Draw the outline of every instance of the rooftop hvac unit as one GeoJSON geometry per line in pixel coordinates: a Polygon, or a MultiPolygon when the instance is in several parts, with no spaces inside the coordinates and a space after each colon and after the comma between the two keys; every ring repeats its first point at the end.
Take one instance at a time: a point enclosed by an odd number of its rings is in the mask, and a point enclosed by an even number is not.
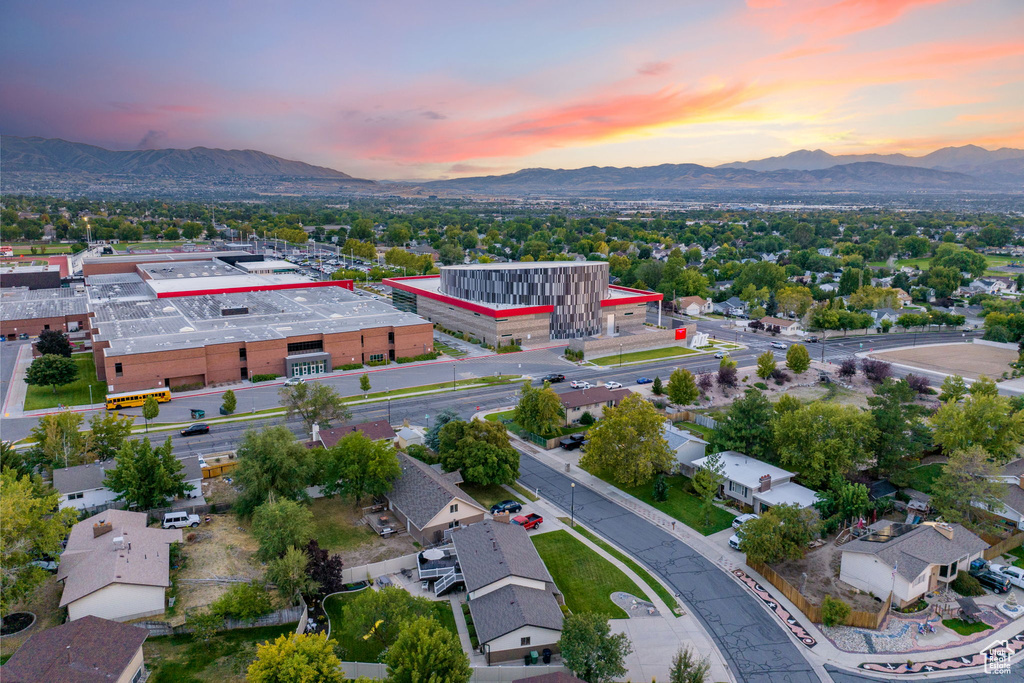
{"type": "Polygon", "coordinates": [[[221,308],[221,315],[224,316],[245,315],[249,313],[249,308],[246,306],[237,306],[235,307],[225,307],[221,308]]]}

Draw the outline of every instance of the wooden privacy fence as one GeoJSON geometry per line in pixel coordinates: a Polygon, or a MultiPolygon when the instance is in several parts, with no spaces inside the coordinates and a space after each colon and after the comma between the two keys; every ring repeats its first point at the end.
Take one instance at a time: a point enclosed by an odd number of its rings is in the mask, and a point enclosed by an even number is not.
{"type": "MultiPolygon", "coordinates": [[[[777,589],[814,623],[822,623],[822,615],[821,606],[813,603],[803,595],[783,577],[772,569],[764,564],[753,562],[748,559],[747,565],[762,576],[777,589]]],[[[891,604],[891,594],[877,613],[858,611],[851,611],[845,625],[875,630],[879,629],[885,620],[891,604]]]]}
{"type": "Polygon", "coordinates": [[[678,421],[691,422],[712,429],[717,429],[718,424],[716,420],[705,415],[691,411],[685,410],[672,413],[666,412],[665,416],[674,422],[678,421]]]}
{"type": "Polygon", "coordinates": [[[980,534],[980,537],[985,541],[992,545],[982,553],[985,560],[989,560],[993,559],[1024,544],[1024,532],[1020,532],[1012,535],[1008,538],[1004,539],[986,534],[980,534]]]}

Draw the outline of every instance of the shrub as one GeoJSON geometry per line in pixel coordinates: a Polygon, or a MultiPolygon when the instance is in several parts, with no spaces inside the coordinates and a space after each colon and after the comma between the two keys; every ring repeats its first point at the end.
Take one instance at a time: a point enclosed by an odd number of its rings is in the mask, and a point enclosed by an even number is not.
{"type": "Polygon", "coordinates": [[[360,369],[363,367],[362,363],[350,363],[335,367],[334,370],[339,370],[343,371],[360,369]]]}
{"type": "Polygon", "coordinates": [[[779,384],[791,381],[792,377],[786,371],[778,367],[771,373],[770,377],[774,380],[779,384]]]}
{"type": "Polygon", "coordinates": [[[403,357],[399,357],[395,359],[395,362],[400,364],[414,362],[433,360],[440,356],[440,352],[435,351],[428,353],[420,354],[415,356],[403,357]]]}
{"type": "Polygon", "coordinates": [[[225,392],[223,396],[222,407],[224,411],[229,414],[233,413],[236,409],[237,405],[237,399],[234,391],[229,389],[229,390],[225,392]]]}
{"type": "Polygon", "coordinates": [[[761,390],[768,390],[768,385],[763,382],[755,382],[753,386],[761,390]]]}
{"type": "Polygon", "coordinates": [[[877,383],[883,382],[892,375],[892,367],[888,362],[867,358],[861,360],[861,367],[866,377],[870,382],[877,383]]]}
{"type": "Polygon", "coordinates": [[[985,591],[978,580],[964,571],[959,571],[956,577],[950,584],[950,588],[960,595],[967,597],[974,597],[984,595],[985,591]]]}
{"type": "Polygon", "coordinates": [[[668,484],[666,478],[663,474],[658,474],[655,479],[652,492],[652,498],[656,501],[665,501],[668,497],[668,484]]]}
{"type": "Polygon", "coordinates": [[[211,612],[223,618],[232,618],[242,620],[251,620],[272,612],[272,605],[270,595],[262,584],[256,580],[250,583],[232,584],[228,591],[211,604],[211,612]]]}
{"type": "Polygon", "coordinates": [[[595,423],[595,419],[592,414],[587,410],[580,418],[580,424],[584,426],[589,426],[595,423]]]}
{"type": "Polygon", "coordinates": [[[265,374],[257,374],[252,376],[252,382],[254,383],[266,381],[270,381],[278,378],[279,375],[271,373],[265,374]]]}
{"type": "Polygon", "coordinates": [[[180,392],[196,390],[201,389],[205,386],[201,381],[197,383],[191,383],[183,384],[171,387],[169,388],[173,392],[180,392]]]}
{"type": "Polygon", "coordinates": [[[661,396],[664,392],[662,382],[660,376],[656,376],[652,385],[652,393],[656,396],[661,396]]]}
{"type": "Polygon", "coordinates": [[[930,383],[926,377],[915,375],[911,373],[906,376],[905,379],[908,385],[919,394],[926,394],[933,393],[930,387],[930,383]]]}
{"type": "Polygon", "coordinates": [[[737,386],[737,371],[735,367],[723,366],[718,370],[717,377],[717,381],[718,385],[723,387],[732,388],[737,386]]]}
{"type": "Polygon", "coordinates": [[[667,405],[667,402],[663,400],[657,400],[652,402],[655,408],[662,410],[666,409],[667,405]]]}
{"type": "Polygon", "coordinates": [[[409,456],[415,459],[428,464],[434,464],[439,462],[439,458],[423,445],[419,444],[412,444],[407,447],[406,452],[409,456]]]}
{"type": "Polygon", "coordinates": [[[852,377],[856,374],[857,368],[857,359],[852,357],[843,360],[840,365],[838,372],[838,376],[846,378],[852,377]]]}
{"type": "Polygon", "coordinates": [[[564,355],[566,359],[573,361],[581,361],[584,359],[584,355],[583,351],[579,351],[573,350],[566,348],[564,355]]]}
{"type": "Polygon", "coordinates": [[[522,351],[521,346],[514,344],[510,344],[505,346],[498,346],[496,350],[497,354],[502,354],[522,351]]]}
{"type": "Polygon", "coordinates": [[[386,359],[379,361],[371,361],[366,364],[370,367],[385,366],[390,362],[386,359]]]}
{"type": "Polygon", "coordinates": [[[698,376],[697,383],[698,387],[702,392],[706,394],[713,388],[714,380],[712,373],[703,373],[698,376]]]}
{"type": "Polygon", "coordinates": [[[851,612],[851,607],[841,600],[834,598],[830,595],[826,595],[821,607],[822,619],[824,625],[829,627],[844,624],[848,618],[851,612]]]}

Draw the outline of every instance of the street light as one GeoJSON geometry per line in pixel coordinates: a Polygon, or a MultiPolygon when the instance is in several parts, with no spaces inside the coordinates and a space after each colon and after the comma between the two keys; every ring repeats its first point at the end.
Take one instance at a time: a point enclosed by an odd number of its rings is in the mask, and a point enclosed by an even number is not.
{"type": "Polygon", "coordinates": [[[574,500],[575,482],[571,482],[571,527],[574,528],[574,500]]]}
{"type": "Polygon", "coordinates": [[[624,346],[620,343],[619,366],[621,366],[622,362],[622,346],[624,346]]]}
{"type": "Polygon", "coordinates": [[[453,373],[453,391],[457,390],[456,389],[456,369],[455,362],[454,360],[452,365],[453,373]]]}

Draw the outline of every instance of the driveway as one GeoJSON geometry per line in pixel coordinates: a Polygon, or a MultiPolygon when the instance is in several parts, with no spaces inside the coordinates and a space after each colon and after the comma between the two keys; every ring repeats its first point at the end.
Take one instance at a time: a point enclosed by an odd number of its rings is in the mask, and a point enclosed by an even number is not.
{"type": "MultiPolygon", "coordinates": [[[[676,590],[714,639],[726,658],[737,680],[744,683],[778,682],[795,683],[821,680],[801,651],[773,616],[766,611],[756,598],[725,573],[683,542],[583,485],[577,484],[574,509],[576,517],[644,563],[676,590]]],[[[525,454],[520,459],[520,480],[528,489],[539,490],[541,495],[566,510],[570,508],[570,478],[525,454]]]]}

